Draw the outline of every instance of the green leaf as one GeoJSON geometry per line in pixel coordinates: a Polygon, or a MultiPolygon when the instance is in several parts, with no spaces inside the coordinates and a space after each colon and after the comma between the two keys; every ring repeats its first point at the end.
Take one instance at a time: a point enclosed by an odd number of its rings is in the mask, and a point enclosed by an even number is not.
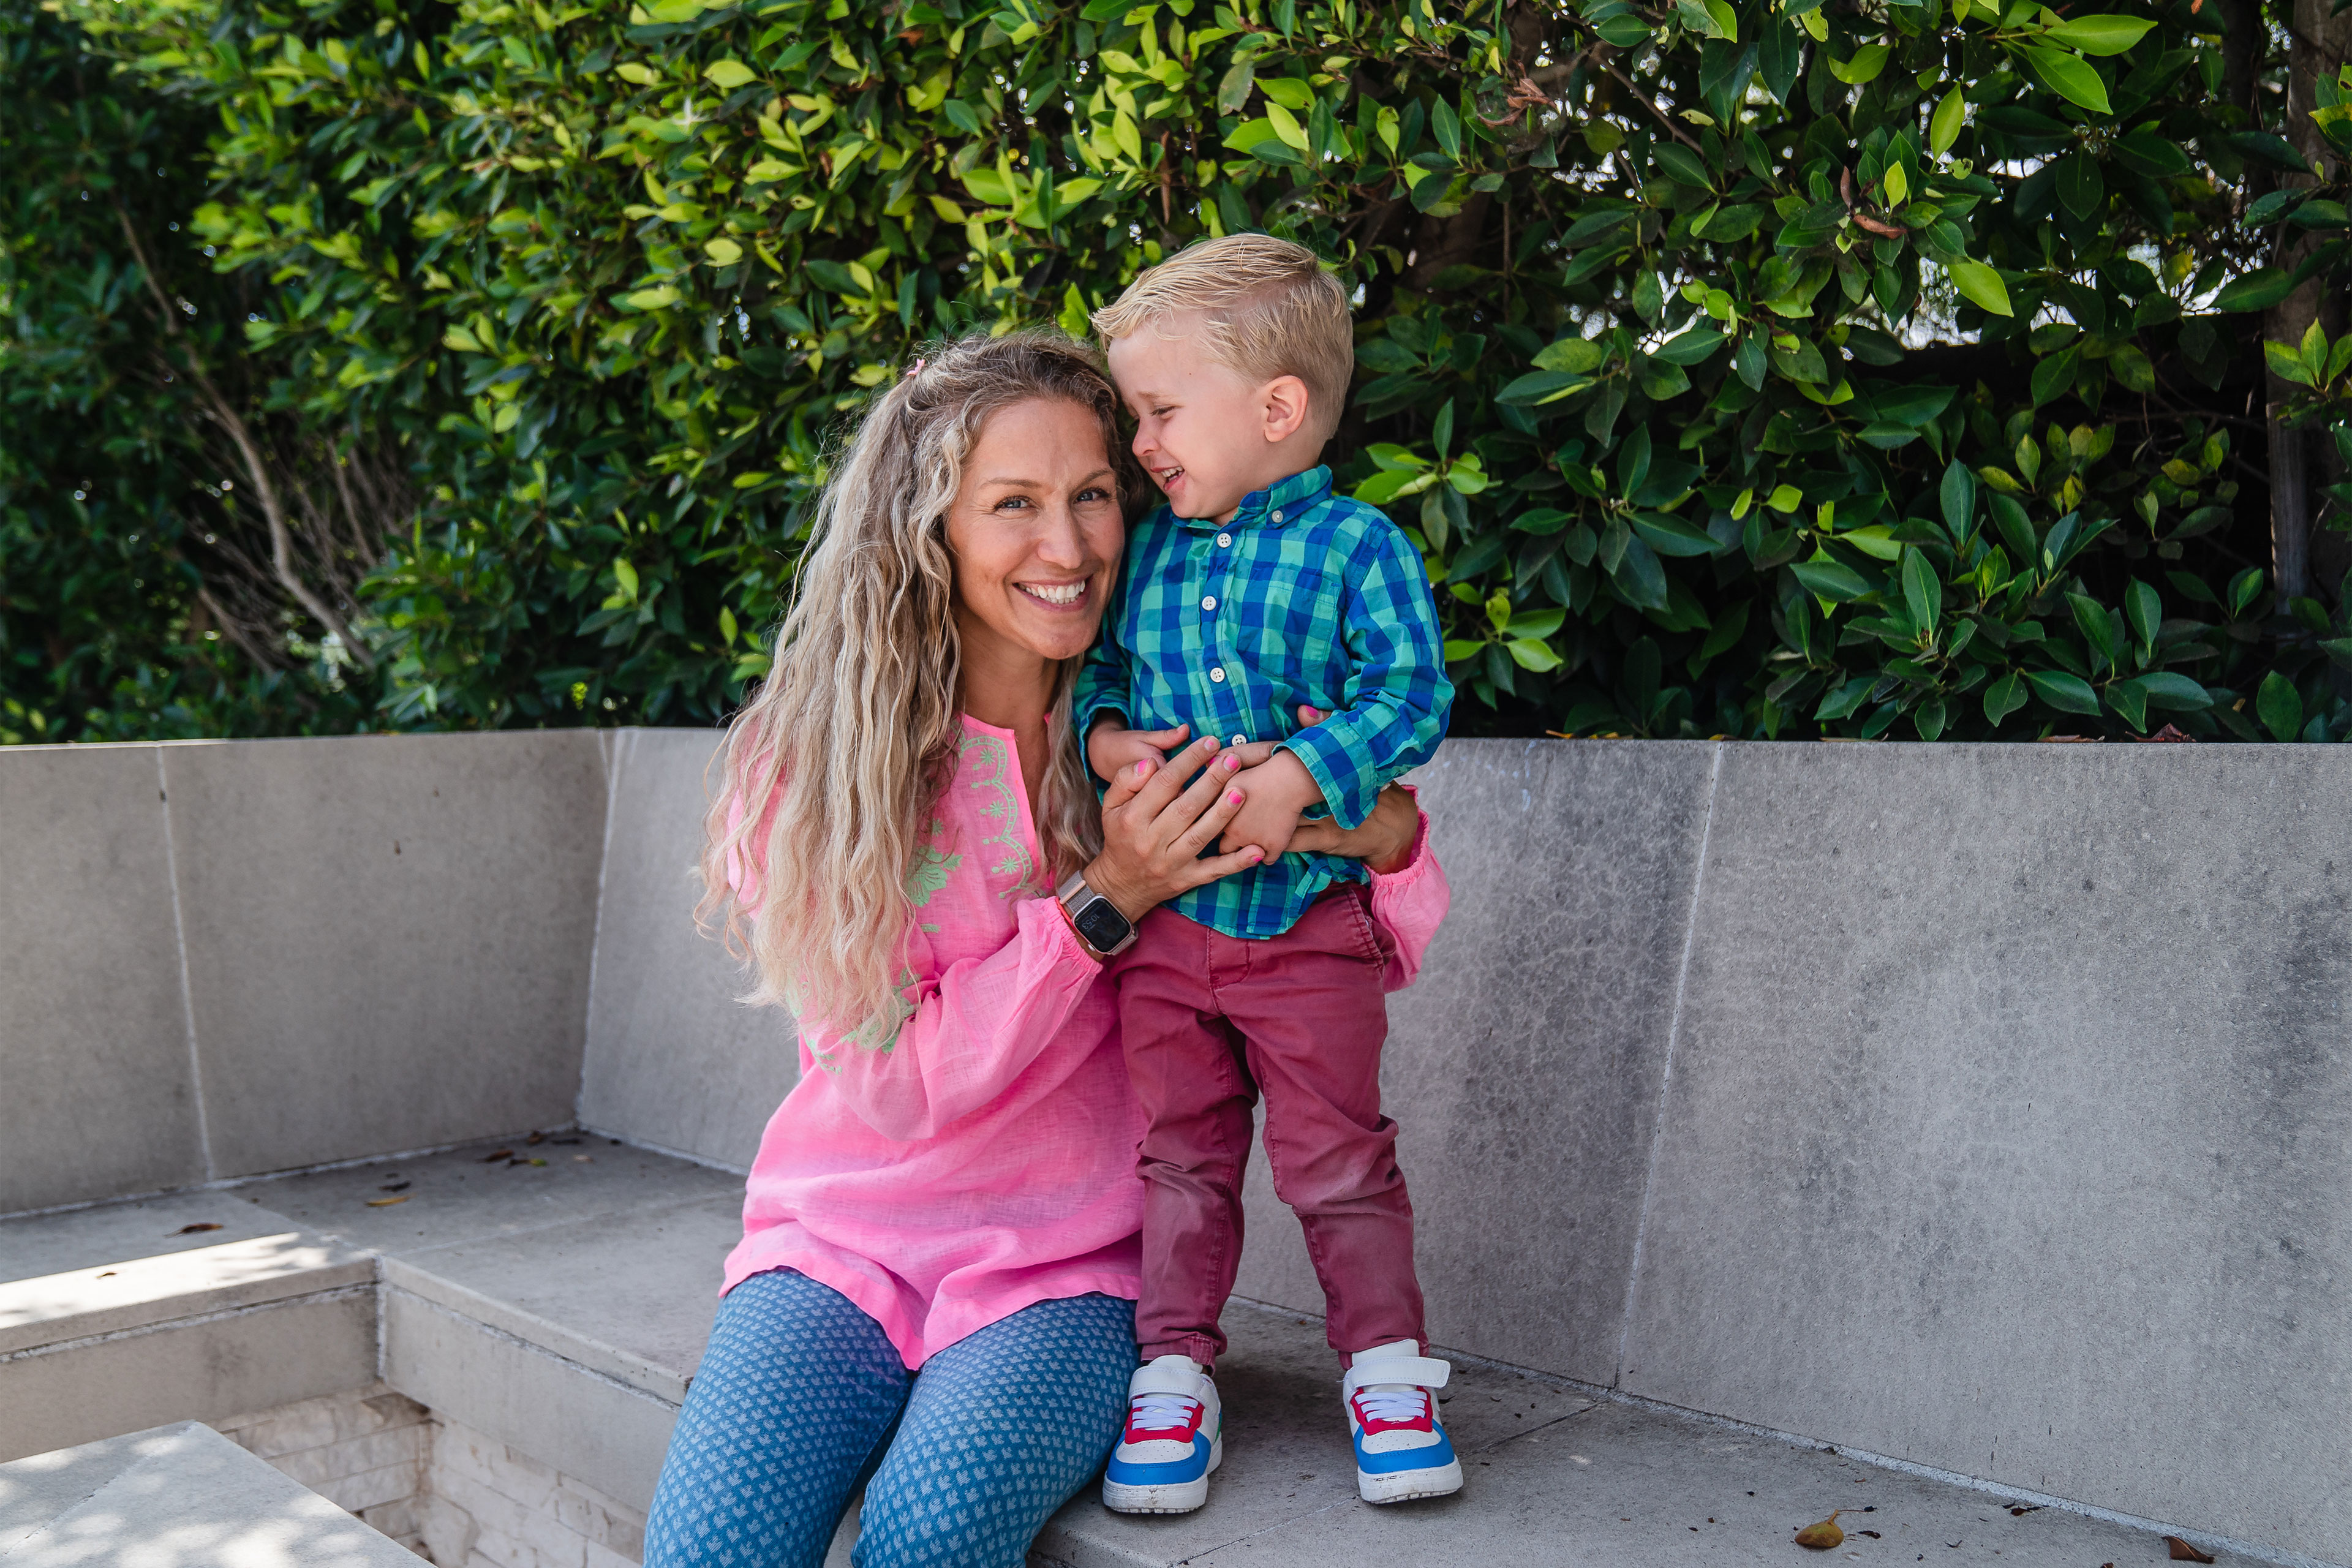
{"type": "Polygon", "coordinates": [[[1504,645],[1512,659],[1522,668],[1534,672],[1543,672],[1558,668],[1565,662],[1542,641],[1523,637],[1511,637],[1504,645]]]}
{"type": "Polygon", "coordinates": [[[2028,700],[2023,682],[2017,671],[2011,670],[2001,675],[1988,687],[1983,700],[1983,710],[1988,722],[1997,726],[2011,713],[2024,706],[2028,700]]]}
{"type": "Polygon", "coordinates": [[[1873,44],[1858,47],[1850,60],[1842,62],[1832,58],[1828,62],[1831,72],[1839,80],[1852,86],[1864,85],[1874,79],[1884,69],[1891,54],[1889,45],[1873,44]]]}
{"type": "Polygon", "coordinates": [[[1966,299],[1990,314],[2009,317],[2013,315],[2005,285],[1998,271],[1984,263],[1956,258],[1943,263],[1958,291],[1966,299]]]}
{"type": "Polygon", "coordinates": [[[2161,624],[2161,601],[2157,590],[2146,583],[2133,578],[2126,589],[2124,608],[2134,635],[2140,646],[2143,663],[2152,656],[2155,641],[2161,624]]]}
{"type": "Polygon", "coordinates": [[[2153,18],[2109,15],[2093,15],[2062,21],[2046,29],[2043,36],[2056,43],[2089,55],[2112,56],[2128,52],[2156,24],[2153,18]]]}
{"type": "Polygon", "coordinates": [[[2219,311],[2238,312],[2266,310],[2285,298],[2296,287],[2293,274],[2275,267],[2265,267],[2229,283],[2214,298],[2213,308],[2219,311]]]}
{"type": "Polygon", "coordinates": [[[2257,692],[2255,705],[2257,716],[2276,740],[2283,742],[2293,740],[2303,727],[2305,713],[2304,704],[2292,681],[2274,668],[2265,676],[2257,692]]]}
{"type": "Polygon", "coordinates": [[[1667,580],[1657,556],[1642,538],[1628,534],[1622,555],[1608,573],[1621,595],[1637,609],[1665,609],[1668,600],[1667,580]]]}
{"type": "Polygon", "coordinates": [[[1851,568],[1825,556],[1810,561],[1791,563],[1789,569],[1803,587],[1817,597],[1836,602],[1844,602],[1863,597],[1872,591],[1868,583],[1851,568]]]}
{"type": "Polygon", "coordinates": [[[2315,384],[2313,375],[2295,351],[2280,342],[2265,342],[2262,345],[2265,362],[2271,373],[2284,380],[2308,386],[2315,384]]]}
{"type": "Polygon", "coordinates": [[[731,58],[724,58],[712,63],[704,68],[703,77],[723,90],[730,92],[757,79],[757,73],[740,62],[731,58]]]}
{"type": "Polygon", "coordinates": [[[1955,458],[1948,466],[1941,482],[1939,493],[1942,512],[1948,528],[1955,541],[1964,542],[1972,528],[1976,492],[1975,478],[1963,463],[1955,458]]]}
{"type": "Polygon", "coordinates": [[[1702,323],[1691,327],[1662,344],[1654,356],[1677,365],[1689,366],[1703,363],[1719,351],[1725,341],[1724,335],[1708,325],[1702,323]]]}
{"type": "Polygon", "coordinates": [[[1582,374],[1595,369],[1604,362],[1607,351],[1601,342],[1579,337],[1569,337],[1558,340],[1539,350],[1534,357],[1533,363],[1540,370],[1582,374]]]}
{"type": "Polygon", "coordinates": [[[1966,104],[1963,89],[1956,86],[1948,92],[1938,104],[1931,119],[1929,130],[1929,147],[1938,156],[1948,152],[1954,143],[1964,123],[1966,104]]]}
{"type": "Polygon", "coordinates": [[[1566,397],[1592,384],[1589,376],[1565,372],[1538,371],[1516,378],[1496,395],[1496,402],[1511,406],[1535,406],[1566,397]]]}
{"type": "Polygon", "coordinates": [[[2168,710],[2192,711],[2212,707],[2214,701],[2207,689],[2193,679],[2175,672],[2159,670],[2142,674],[2137,679],[2150,707],[2168,710]]]}
{"type": "Polygon", "coordinates": [[[1220,112],[1226,115],[1239,115],[1245,107],[1254,85],[1255,56],[1243,58],[1227,70],[1221,80],[1216,101],[1220,112]]]}
{"type": "Polygon", "coordinates": [[[2147,726],[2147,692],[2142,682],[2128,678],[2111,681],[2104,691],[2107,704],[2135,732],[2145,732],[2147,726]]]}
{"type": "Polygon", "coordinates": [[[1634,531],[1661,555],[1687,557],[1716,554],[1722,546],[1712,536],[1671,514],[1636,510],[1626,514],[1634,531]]]}
{"type": "Polygon", "coordinates": [[[1696,155],[1676,143],[1661,140],[1653,149],[1653,160],[1671,179],[1698,190],[1712,189],[1712,181],[1705,165],[1696,155]]]}
{"type": "Polygon", "coordinates": [[[2095,717],[2102,710],[2097,695],[2088,684],[2075,676],[2062,671],[2025,670],[2024,677],[2034,691],[2044,702],[2062,710],[2095,717]]]}
{"type": "Polygon", "coordinates": [[[2030,388],[2032,404],[2037,407],[2060,396],[2074,384],[2077,370],[2078,352],[2071,347],[2042,359],[2037,363],[2030,379],[2030,388]]]}
{"type": "Polygon", "coordinates": [[[2105,116],[2113,113],[2104,82],[2095,68],[2076,56],[2046,46],[2028,45],[2018,47],[2015,51],[2046,87],[2082,108],[2105,116]]]}
{"type": "Polygon", "coordinates": [[[1462,127],[1453,105],[1441,94],[1433,103],[1430,119],[1431,129],[1448,159],[1459,163],[1462,154],[1462,127]]]}
{"type": "Polygon", "coordinates": [[[1942,584],[1932,563],[1924,552],[1913,547],[1905,552],[1901,572],[1903,593],[1915,628],[1921,632],[1932,632],[1939,623],[1942,602],[1942,584]]]}
{"type": "Polygon", "coordinates": [[[2074,618],[2077,626],[2095,654],[2110,667],[2116,663],[2119,651],[2106,611],[2097,601],[2081,594],[2069,593],[2066,596],[2074,618]]]}

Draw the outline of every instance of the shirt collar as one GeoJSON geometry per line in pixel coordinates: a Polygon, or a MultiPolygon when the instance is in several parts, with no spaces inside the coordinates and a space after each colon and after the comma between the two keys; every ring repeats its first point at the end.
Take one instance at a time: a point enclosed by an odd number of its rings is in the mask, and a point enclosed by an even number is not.
{"type": "Polygon", "coordinates": [[[1242,500],[1231,523],[1222,524],[1207,519],[1181,519],[1191,529],[1207,531],[1222,528],[1279,527],[1294,520],[1328,493],[1332,475],[1328,466],[1319,466],[1285,479],[1266,489],[1252,492],[1242,500]]]}

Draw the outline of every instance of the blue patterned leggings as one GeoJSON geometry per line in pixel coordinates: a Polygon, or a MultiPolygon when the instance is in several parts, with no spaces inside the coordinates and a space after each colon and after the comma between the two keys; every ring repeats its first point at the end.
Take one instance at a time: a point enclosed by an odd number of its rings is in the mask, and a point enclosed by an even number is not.
{"type": "Polygon", "coordinates": [[[856,1568],[1022,1568],[1030,1542],[1052,1513],[1097,1473],[1120,1432],[1135,1354],[1133,1302],[1099,1295],[1041,1301],[960,1341],[910,1373],[879,1325],[840,1293],[793,1270],[753,1275],[725,1296],[668,1449],[646,1531],[645,1568],[818,1568],[857,1485],[866,1484],[856,1568]]]}

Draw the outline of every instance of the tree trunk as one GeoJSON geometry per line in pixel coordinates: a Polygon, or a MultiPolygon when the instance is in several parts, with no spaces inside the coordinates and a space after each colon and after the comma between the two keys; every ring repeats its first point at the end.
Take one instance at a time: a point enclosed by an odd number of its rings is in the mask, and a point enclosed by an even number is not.
{"type": "MultiPolygon", "coordinates": [[[[2284,612],[2291,599],[2312,592],[2309,442],[2303,432],[2287,428],[2278,416],[2281,404],[2292,395],[2292,385],[2273,375],[2267,377],[2273,544],[2277,607],[2284,612]]],[[[2315,167],[2333,153],[2310,118],[2315,106],[2314,84],[2323,75],[2332,79],[2352,53],[2352,8],[2330,16],[2330,0],[2293,0],[2285,122],[2279,131],[2315,167]]],[[[2309,280],[2264,313],[2264,340],[2295,346],[2321,315],[2325,302],[2319,280],[2309,280]]],[[[2282,230],[2273,263],[2284,268],[2298,267],[2321,242],[2321,236],[2310,230],[2282,230]]],[[[2281,176],[2283,186],[2314,184],[2313,175],[2290,174],[2281,176]]]]}

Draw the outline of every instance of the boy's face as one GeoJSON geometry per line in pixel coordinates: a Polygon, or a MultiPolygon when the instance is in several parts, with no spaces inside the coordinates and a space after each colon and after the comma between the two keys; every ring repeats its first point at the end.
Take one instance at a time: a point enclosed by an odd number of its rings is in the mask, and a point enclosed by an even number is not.
{"type": "Polygon", "coordinates": [[[1110,342],[1108,355],[1113,378],[1139,425],[1131,449],[1179,516],[1228,521],[1246,496],[1313,466],[1323,444],[1307,424],[1307,389],[1296,375],[1258,384],[1199,352],[1191,318],[1179,315],[1110,342]]]}

